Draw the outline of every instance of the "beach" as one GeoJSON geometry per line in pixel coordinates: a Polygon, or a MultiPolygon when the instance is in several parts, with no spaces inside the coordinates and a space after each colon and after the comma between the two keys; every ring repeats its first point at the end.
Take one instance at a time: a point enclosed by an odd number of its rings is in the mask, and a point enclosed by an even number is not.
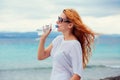
{"type": "MultiPolygon", "coordinates": [[[[50,80],[50,78],[52,67],[52,59],[51,57],[46,59],[47,60],[38,61],[37,58],[37,52],[39,40],[39,38],[36,32],[33,32],[29,33],[0,33],[0,80],[50,80]]],[[[95,46],[93,53],[90,59],[89,63],[85,69],[83,75],[83,80],[98,80],[110,77],[120,76],[120,48],[119,50],[120,44],[120,35],[102,35],[96,39],[95,46]]],[[[45,47],[49,45],[50,43],[58,34],[52,33],[54,34],[50,34],[50,35],[46,41],[45,47]]]]}
{"type": "MultiPolygon", "coordinates": [[[[26,69],[12,70],[1,70],[0,73],[0,80],[50,80],[51,70],[53,69],[49,68],[43,69],[37,68],[35,69],[26,69]]],[[[108,68],[110,69],[106,68],[98,68],[100,69],[96,68],[98,69],[86,69],[84,73],[83,80],[98,80],[103,79],[107,77],[112,77],[119,76],[120,72],[120,69],[112,69],[108,68]]]]}

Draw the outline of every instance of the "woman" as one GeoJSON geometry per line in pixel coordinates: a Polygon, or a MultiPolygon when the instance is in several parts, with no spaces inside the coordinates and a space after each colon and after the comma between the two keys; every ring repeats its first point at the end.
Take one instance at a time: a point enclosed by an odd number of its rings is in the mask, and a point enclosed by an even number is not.
{"type": "Polygon", "coordinates": [[[63,35],[61,35],[55,38],[49,46],[45,49],[44,47],[45,41],[47,37],[51,31],[51,28],[41,36],[40,41],[39,47],[38,50],[38,59],[41,60],[42,60],[49,57],[50,55],[53,59],[53,67],[51,76],[51,80],[81,80],[82,78],[82,74],[83,68],[85,68],[88,62],[89,58],[89,57],[91,54],[91,43],[95,42],[94,41],[94,34],[89,28],[84,25],[78,13],[73,9],[64,9],[60,16],[58,18],[57,22],[56,22],[58,26],[58,30],[60,33],[61,31],[63,35]]]}

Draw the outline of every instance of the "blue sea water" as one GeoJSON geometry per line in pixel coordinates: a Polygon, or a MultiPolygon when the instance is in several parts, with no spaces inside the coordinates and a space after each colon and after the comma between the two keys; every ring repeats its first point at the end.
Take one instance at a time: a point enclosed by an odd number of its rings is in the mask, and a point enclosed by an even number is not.
{"type": "MultiPolygon", "coordinates": [[[[47,60],[39,61],[37,59],[37,53],[39,41],[39,37],[36,32],[24,33],[15,33],[1,32],[0,35],[0,80],[49,80],[51,72],[52,66],[52,62],[51,57],[46,59],[47,60]]],[[[95,44],[93,48],[93,53],[90,59],[90,61],[88,65],[83,74],[84,80],[98,80],[101,78],[112,76],[116,76],[120,75],[120,35],[101,35],[96,38],[95,44]]],[[[58,33],[51,33],[49,37],[47,38],[45,46],[46,48],[54,38],[58,35],[61,35],[58,33]]]]}

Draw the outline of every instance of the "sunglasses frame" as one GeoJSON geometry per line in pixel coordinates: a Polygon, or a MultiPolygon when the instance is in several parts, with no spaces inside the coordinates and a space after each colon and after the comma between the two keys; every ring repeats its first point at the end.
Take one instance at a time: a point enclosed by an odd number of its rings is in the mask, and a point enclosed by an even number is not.
{"type": "Polygon", "coordinates": [[[58,16],[58,21],[62,23],[63,22],[71,23],[70,22],[70,21],[61,17],[58,16]]]}

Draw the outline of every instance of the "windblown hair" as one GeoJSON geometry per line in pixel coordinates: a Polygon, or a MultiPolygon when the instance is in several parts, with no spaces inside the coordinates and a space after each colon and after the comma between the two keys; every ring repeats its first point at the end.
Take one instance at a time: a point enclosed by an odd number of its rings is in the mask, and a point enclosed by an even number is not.
{"type": "Polygon", "coordinates": [[[85,68],[87,64],[92,53],[92,49],[91,46],[92,48],[92,44],[94,41],[95,35],[93,31],[84,24],[83,23],[79,15],[76,10],[72,9],[64,9],[63,12],[66,16],[68,20],[74,24],[72,32],[78,40],[80,42],[82,50],[82,54],[83,64],[83,68],[85,68]]]}

